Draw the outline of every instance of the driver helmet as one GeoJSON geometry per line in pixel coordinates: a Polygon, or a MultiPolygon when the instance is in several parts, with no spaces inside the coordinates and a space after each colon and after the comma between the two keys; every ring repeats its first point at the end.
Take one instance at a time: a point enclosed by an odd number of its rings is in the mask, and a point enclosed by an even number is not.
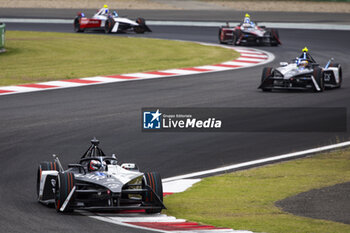
{"type": "Polygon", "coordinates": [[[247,13],[245,14],[244,23],[246,24],[250,24],[251,23],[250,19],[250,15],[247,13]]]}
{"type": "Polygon", "coordinates": [[[309,62],[306,60],[301,60],[298,65],[300,68],[306,68],[308,66],[309,62]]]}
{"type": "Polygon", "coordinates": [[[304,59],[307,59],[308,49],[309,48],[305,47],[302,49],[302,56],[300,56],[304,59]]]}
{"type": "Polygon", "coordinates": [[[112,11],[114,12],[112,13],[114,17],[118,17],[118,15],[116,11],[112,11]]]}
{"type": "Polygon", "coordinates": [[[97,160],[91,160],[88,165],[88,170],[91,171],[96,171],[100,169],[101,167],[101,162],[97,160]]]}
{"type": "Polygon", "coordinates": [[[103,7],[105,9],[104,14],[108,14],[109,10],[108,9],[108,5],[105,4],[103,7]]]}

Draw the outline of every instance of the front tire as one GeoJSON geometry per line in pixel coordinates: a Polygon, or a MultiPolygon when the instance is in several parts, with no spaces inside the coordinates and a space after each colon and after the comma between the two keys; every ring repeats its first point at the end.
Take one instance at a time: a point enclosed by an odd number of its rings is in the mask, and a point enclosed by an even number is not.
{"type": "MultiPolygon", "coordinates": [[[[75,181],[74,174],[70,172],[66,172],[62,173],[59,173],[56,179],[55,198],[55,207],[57,212],[61,212],[60,209],[64,203],[73,188],[75,184],[75,181]]],[[[73,197],[72,197],[70,201],[67,205],[63,212],[72,212],[72,210],[70,207],[73,197]]]]}
{"type": "Polygon", "coordinates": [[[220,44],[226,44],[228,43],[223,41],[224,39],[224,32],[221,27],[219,30],[218,37],[218,39],[220,44]]]}
{"type": "MultiPolygon", "coordinates": [[[[147,172],[145,173],[144,174],[144,186],[147,185],[151,187],[153,189],[154,193],[150,191],[145,194],[144,198],[143,198],[146,203],[149,203],[153,205],[157,205],[158,201],[154,194],[155,192],[160,199],[163,203],[163,190],[161,178],[160,174],[157,172],[147,172]]],[[[162,207],[156,207],[152,209],[146,209],[146,213],[160,213],[162,209],[162,207]]]]}
{"type": "Polygon", "coordinates": [[[39,201],[40,184],[42,173],[42,171],[53,171],[51,170],[57,171],[59,170],[58,165],[56,162],[41,162],[38,167],[37,174],[37,197],[39,201]]]}
{"type": "Polygon", "coordinates": [[[324,81],[323,72],[321,68],[316,67],[313,72],[313,76],[316,82],[319,87],[320,90],[317,90],[315,86],[314,88],[314,91],[317,92],[323,92],[325,88],[324,81]]]}
{"type": "Polygon", "coordinates": [[[232,44],[235,45],[239,45],[239,44],[238,42],[242,34],[243,33],[239,30],[235,30],[234,32],[233,30],[232,40],[232,44]]]}
{"type": "Polygon", "coordinates": [[[105,33],[111,33],[111,32],[113,28],[115,23],[113,19],[110,18],[109,17],[105,23],[105,33]]]}
{"type": "Polygon", "coordinates": [[[338,84],[337,88],[341,88],[342,82],[342,68],[340,64],[336,63],[332,64],[331,63],[329,67],[334,67],[338,68],[339,83],[338,84]]]}

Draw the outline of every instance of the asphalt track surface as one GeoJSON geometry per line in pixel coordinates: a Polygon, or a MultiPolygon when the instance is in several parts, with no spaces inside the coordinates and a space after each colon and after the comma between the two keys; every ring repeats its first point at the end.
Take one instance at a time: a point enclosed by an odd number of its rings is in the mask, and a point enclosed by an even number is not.
{"type": "MultiPolygon", "coordinates": [[[[322,107],[350,107],[350,80],[349,43],[350,31],[333,31],[279,30],[283,45],[279,47],[264,47],[260,48],[276,54],[276,59],[271,65],[277,65],[279,61],[288,61],[299,54],[302,47],[307,46],[320,64],[325,64],[330,56],[343,65],[344,80],[342,88],[321,93],[305,92],[282,92],[264,93],[256,89],[259,83],[262,67],[180,77],[129,82],[2,96],[0,100],[0,142],[1,154],[0,199],[1,203],[0,216],[1,232],[142,232],[136,230],[97,221],[77,214],[69,216],[62,215],[37,203],[35,199],[36,170],[39,162],[50,160],[53,153],[58,154],[64,165],[76,162],[89,145],[89,140],[94,136],[101,140],[101,146],[107,154],[116,153],[121,161],[136,162],[143,171],[159,171],[163,178],[281,154],[311,148],[349,139],[350,133],[141,133],[141,107],[322,107]]],[[[150,37],[199,41],[217,43],[217,28],[177,27],[152,27],[153,33],[143,35],[150,37]]],[[[70,25],[49,25],[7,24],[8,30],[28,30],[72,32],[70,25]]],[[[278,122],[273,116],[271,121],[278,122]]]]}
{"type": "MultiPolygon", "coordinates": [[[[134,10],[116,9],[120,16],[126,16],[132,18],[143,17],[148,20],[165,20],[188,21],[241,21],[246,12],[230,10],[218,10],[214,11],[210,10],[134,10]]],[[[254,21],[267,22],[283,22],[332,23],[350,24],[350,19],[347,13],[340,13],[336,14],[332,13],[320,13],[298,12],[256,12],[248,11],[254,21]]],[[[75,16],[77,12],[84,12],[88,17],[96,13],[96,9],[39,9],[17,8],[0,8],[0,18],[24,18],[69,19],[75,16]]]]}

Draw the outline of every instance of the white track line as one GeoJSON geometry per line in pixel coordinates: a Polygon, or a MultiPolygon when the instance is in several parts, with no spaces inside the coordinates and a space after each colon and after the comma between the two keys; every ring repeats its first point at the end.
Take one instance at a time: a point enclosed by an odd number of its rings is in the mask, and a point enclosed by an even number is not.
{"type": "Polygon", "coordinates": [[[344,147],[350,146],[350,141],[346,141],[346,142],[330,145],[302,151],[285,154],[277,156],[270,157],[268,158],[255,160],[247,162],[232,165],[214,169],[206,170],[207,171],[196,172],[178,176],[167,178],[162,180],[164,183],[177,180],[190,178],[222,172],[235,169],[242,168],[250,166],[264,164],[264,163],[273,162],[286,159],[298,157],[316,153],[321,152],[327,151],[344,147]]]}
{"type": "Polygon", "coordinates": [[[164,182],[164,179],[163,182],[163,191],[166,193],[176,193],[183,192],[189,188],[196,183],[202,180],[200,179],[182,179],[180,180],[176,180],[168,182],[164,182]]]}

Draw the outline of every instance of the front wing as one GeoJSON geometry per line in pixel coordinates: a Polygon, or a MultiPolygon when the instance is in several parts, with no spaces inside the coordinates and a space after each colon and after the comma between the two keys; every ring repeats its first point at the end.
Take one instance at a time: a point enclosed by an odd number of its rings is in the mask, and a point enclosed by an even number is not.
{"type": "Polygon", "coordinates": [[[312,76],[298,77],[293,77],[289,79],[284,79],[283,77],[279,77],[271,76],[264,80],[264,82],[257,88],[262,89],[284,89],[297,90],[314,89],[314,88],[319,91],[321,89],[320,88],[317,83],[313,76],[311,75],[312,76]]]}
{"type": "MultiPolygon", "coordinates": [[[[60,209],[60,211],[64,211],[68,207],[73,210],[107,211],[128,210],[144,210],[157,208],[162,209],[166,209],[161,199],[154,191],[151,187],[147,185],[143,188],[135,188],[131,187],[127,189],[123,189],[121,193],[113,193],[103,187],[93,184],[89,184],[85,182],[80,182],[77,180],[76,184],[65,200],[64,203],[60,209]],[[148,202],[143,197],[147,192],[151,192],[157,202],[153,203],[148,202]]],[[[55,203],[55,198],[54,196],[56,183],[57,171],[42,171],[39,190],[38,201],[44,204],[50,205],[55,203]]]]}

